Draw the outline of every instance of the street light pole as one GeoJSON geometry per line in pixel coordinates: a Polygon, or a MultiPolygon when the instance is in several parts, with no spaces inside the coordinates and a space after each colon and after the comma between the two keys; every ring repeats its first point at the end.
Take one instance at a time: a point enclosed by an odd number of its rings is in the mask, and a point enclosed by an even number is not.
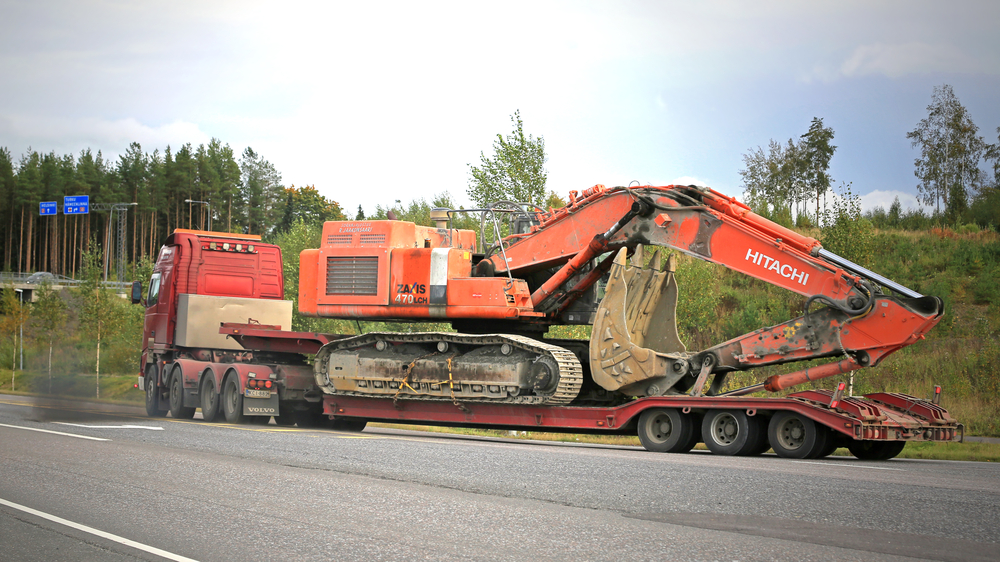
{"type": "Polygon", "coordinates": [[[201,204],[206,205],[208,211],[209,225],[209,231],[212,231],[212,215],[211,211],[210,202],[187,199],[185,202],[192,204],[201,204]]]}

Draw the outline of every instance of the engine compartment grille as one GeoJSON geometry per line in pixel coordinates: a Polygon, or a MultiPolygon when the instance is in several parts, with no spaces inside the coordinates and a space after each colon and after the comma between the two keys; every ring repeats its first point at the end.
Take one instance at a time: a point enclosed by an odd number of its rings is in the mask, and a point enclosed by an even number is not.
{"type": "Polygon", "coordinates": [[[386,234],[378,234],[360,234],[359,236],[361,245],[378,245],[385,244],[387,238],[386,234]]]}
{"type": "Polygon", "coordinates": [[[329,256],[327,262],[326,295],[376,295],[378,287],[378,256],[364,257],[339,257],[329,256]]]}
{"type": "Polygon", "coordinates": [[[327,236],[327,245],[350,245],[353,240],[353,234],[332,234],[327,236]]]}

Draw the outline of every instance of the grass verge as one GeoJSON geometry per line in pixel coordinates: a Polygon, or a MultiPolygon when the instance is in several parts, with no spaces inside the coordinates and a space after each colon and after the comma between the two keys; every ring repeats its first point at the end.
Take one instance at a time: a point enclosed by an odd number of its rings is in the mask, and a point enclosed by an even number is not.
{"type": "MultiPolygon", "coordinates": [[[[79,398],[97,400],[98,381],[95,374],[71,375],[52,375],[51,384],[46,374],[27,371],[17,371],[13,373],[8,369],[0,369],[0,393],[44,395],[79,398]]],[[[133,386],[137,381],[136,375],[109,375],[101,374],[100,379],[100,400],[119,403],[140,404],[144,403],[144,394],[133,386]]]]}

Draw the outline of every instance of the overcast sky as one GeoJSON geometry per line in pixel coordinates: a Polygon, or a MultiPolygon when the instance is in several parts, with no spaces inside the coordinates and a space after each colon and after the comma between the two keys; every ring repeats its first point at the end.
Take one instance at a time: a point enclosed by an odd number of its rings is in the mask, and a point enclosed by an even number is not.
{"type": "Polygon", "coordinates": [[[468,165],[490,150],[496,134],[510,132],[510,114],[519,109],[528,133],[545,138],[549,188],[562,195],[597,184],[702,182],[727,194],[740,195],[742,155],[757,146],[803,134],[814,116],[836,131],[831,171],[836,183],[851,182],[867,206],[890,203],[896,194],[909,205],[917,191],[912,162],[917,154],[904,136],[925,116],[934,85],[951,84],[988,142],[996,142],[1000,116],[1000,2],[579,2],[261,2],[19,1],[0,0],[0,143],[17,157],[28,149],[63,154],[89,147],[115,159],[135,140],[147,151],[219,138],[240,154],[248,145],[277,167],[286,185],[313,185],[350,212],[449,192],[461,203],[467,202],[468,165]]]}

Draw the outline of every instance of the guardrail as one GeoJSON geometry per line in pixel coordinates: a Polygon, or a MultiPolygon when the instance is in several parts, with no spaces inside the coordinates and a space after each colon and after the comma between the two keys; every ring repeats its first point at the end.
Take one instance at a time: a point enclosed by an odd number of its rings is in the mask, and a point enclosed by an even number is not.
{"type": "MultiPolygon", "coordinates": [[[[31,285],[39,286],[46,281],[53,286],[77,286],[83,284],[83,280],[74,279],[63,275],[51,274],[46,272],[30,273],[22,273],[0,272],[0,284],[31,285]]],[[[105,288],[124,289],[131,288],[132,282],[103,281],[99,284],[105,288]]]]}

